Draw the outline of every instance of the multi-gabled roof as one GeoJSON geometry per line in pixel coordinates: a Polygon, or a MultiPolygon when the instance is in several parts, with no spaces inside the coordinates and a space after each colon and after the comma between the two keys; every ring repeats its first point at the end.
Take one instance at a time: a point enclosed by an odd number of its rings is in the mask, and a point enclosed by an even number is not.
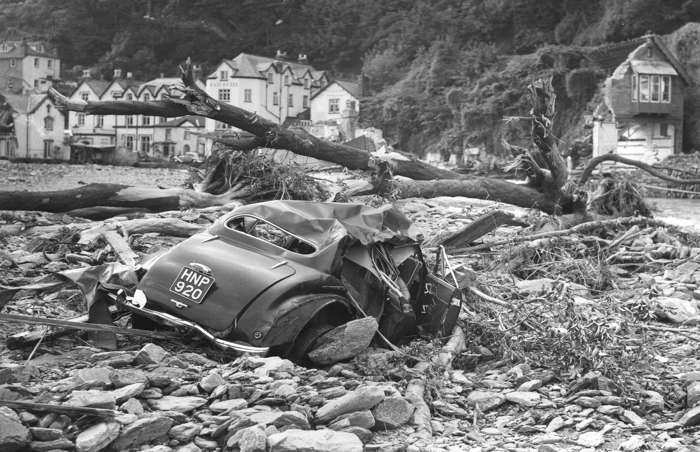
{"type": "Polygon", "coordinates": [[[29,56],[52,58],[58,59],[58,55],[56,50],[47,46],[44,42],[38,41],[5,41],[0,43],[0,59],[16,58],[20,59],[29,56]]]}
{"type": "Polygon", "coordinates": [[[24,94],[20,95],[12,94],[4,94],[5,101],[15,113],[22,114],[31,114],[39,108],[44,101],[48,99],[51,102],[46,93],[40,94],[24,94]]]}
{"type": "MultiPolygon", "coordinates": [[[[272,68],[277,73],[283,73],[286,69],[290,70],[296,82],[299,82],[308,73],[313,80],[320,80],[327,72],[317,70],[312,66],[308,64],[284,59],[279,59],[244,53],[241,53],[233,59],[229,59],[223,60],[221,64],[226,64],[233,72],[231,76],[241,78],[253,78],[264,79],[267,72],[272,68]]],[[[210,77],[217,76],[214,72],[210,77]]]]}
{"type": "Polygon", "coordinates": [[[334,81],[328,84],[312,95],[312,99],[316,97],[330,87],[334,85],[338,85],[352,96],[358,100],[362,95],[361,87],[358,83],[354,82],[338,80],[334,80],[334,81]]]}

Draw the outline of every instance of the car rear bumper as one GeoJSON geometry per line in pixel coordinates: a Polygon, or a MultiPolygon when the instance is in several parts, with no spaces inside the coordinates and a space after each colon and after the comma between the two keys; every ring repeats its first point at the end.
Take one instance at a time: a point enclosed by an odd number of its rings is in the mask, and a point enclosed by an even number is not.
{"type": "Polygon", "coordinates": [[[145,307],[146,296],[142,291],[137,289],[133,297],[126,296],[123,300],[123,305],[130,310],[153,320],[158,320],[181,327],[185,327],[196,331],[214,344],[222,348],[236,351],[236,352],[262,356],[268,353],[270,347],[258,347],[240,343],[228,341],[217,337],[199,324],[180,318],[171,314],[149,309],[145,307]]]}

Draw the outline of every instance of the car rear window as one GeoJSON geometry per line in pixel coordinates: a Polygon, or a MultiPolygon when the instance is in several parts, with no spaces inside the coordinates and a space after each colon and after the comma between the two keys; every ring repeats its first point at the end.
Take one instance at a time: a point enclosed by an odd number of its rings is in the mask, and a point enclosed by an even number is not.
{"type": "Polygon", "coordinates": [[[229,228],[247,234],[272,244],[289,251],[299,254],[312,254],[317,250],[314,246],[308,242],[293,235],[266,221],[256,217],[244,215],[232,218],[225,224],[229,228]]]}

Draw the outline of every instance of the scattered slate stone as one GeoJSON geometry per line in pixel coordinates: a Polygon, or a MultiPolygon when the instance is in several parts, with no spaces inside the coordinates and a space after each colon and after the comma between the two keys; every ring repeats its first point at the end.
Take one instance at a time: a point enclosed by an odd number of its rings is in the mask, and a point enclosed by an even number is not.
{"type": "Polygon", "coordinates": [[[378,321],[373,317],[366,317],[359,319],[353,320],[337,327],[331,330],[322,336],[316,341],[314,349],[307,354],[312,363],[320,365],[329,365],[341,361],[355,357],[366,349],[370,344],[378,328],[378,321]]]}
{"type": "Polygon", "coordinates": [[[30,432],[33,440],[38,441],[49,441],[61,438],[63,435],[63,431],[59,429],[46,428],[38,427],[30,427],[30,432]]]}
{"type": "Polygon", "coordinates": [[[207,400],[201,397],[189,396],[182,397],[168,396],[164,396],[156,399],[150,399],[148,402],[153,409],[163,411],[174,411],[184,413],[189,412],[205,404],[207,400]]]}
{"type": "Polygon", "coordinates": [[[176,425],[172,427],[168,433],[169,437],[178,441],[182,443],[186,443],[190,441],[197,435],[202,431],[202,425],[197,423],[187,422],[187,423],[176,425]]]}
{"type": "Polygon", "coordinates": [[[620,449],[624,451],[635,451],[641,448],[646,444],[644,438],[638,435],[633,435],[627,440],[620,444],[620,449]]]}
{"type": "Polygon", "coordinates": [[[145,383],[134,383],[111,391],[112,396],[113,396],[117,403],[122,403],[132,398],[140,395],[145,389],[145,383]]]}
{"type": "Polygon", "coordinates": [[[530,392],[535,391],[541,388],[543,384],[543,383],[541,379],[535,379],[526,382],[520,385],[517,389],[517,391],[522,392],[530,392]]]}
{"type": "Polygon", "coordinates": [[[162,362],[168,354],[166,350],[161,347],[157,345],[152,343],[148,343],[141,348],[133,360],[139,364],[158,364],[162,362]]]}
{"type": "Polygon", "coordinates": [[[700,424],[700,405],[690,409],[677,421],[682,426],[687,427],[694,426],[700,424]]]}
{"type": "Polygon", "coordinates": [[[655,300],[658,306],[656,314],[660,317],[674,323],[688,323],[692,321],[700,320],[700,310],[694,300],[688,300],[672,297],[657,297],[655,300]]]}
{"type": "Polygon", "coordinates": [[[93,368],[87,368],[78,370],[75,374],[74,377],[81,387],[89,388],[104,387],[111,384],[110,373],[111,375],[111,369],[100,367],[95,367],[93,368]]]}
{"type": "Polygon", "coordinates": [[[272,356],[268,357],[249,357],[248,360],[251,364],[257,366],[254,371],[255,375],[262,376],[268,376],[272,373],[286,372],[290,372],[294,370],[294,364],[290,361],[277,356],[272,356]]]}
{"type": "Polygon", "coordinates": [[[133,448],[151,441],[167,434],[173,424],[173,420],[164,416],[155,416],[137,420],[124,428],[119,436],[112,445],[115,450],[125,450],[129,448],[133,448]]]}
{"type": "Polygon", "coordinates": [[[506,393],[505,396],[506,400],[512,403],[527,407],[534,407],[539,403],[541,399],[541,395],[536,392],[514,391],[515,392],[506,393]]]}
{"type": "Polygon", "coordinates": [[[690,408],[697,406],[700,402],[700,381],[694,381],[689,384],[686,390],[686,406],[690,408]]]}
{"type": "Polygon", "coordinates": [[[225,380],[217,373],[213,372],[204,377],[200,380],[199,385],[205,393],[210,393],[216,388],[221,385],[225,384],[225,380]]]}
{"type": "Polygon", "coordinates": [[[113,371],[110,375],[110,380],[115,388],[119,388],[130,385],[139,383],[148,384],[148,377],[145,372],[139,369],[119,369],[113,371]]]}
{"type": "Polygon", "coordinates": [[[624,410],[620,415],[620,419],[627,423],[632,425],[638,427],[645,425],[646,421],[638,415],[632,410],[624,410]]]}
{"type": "Polygon", "coordinates": [[[38,452],[42,452],[60,450],[72,450],[74,447],[74,443],[66,438],[60,438],[55,440],[47,441],[32,441],[29,446],[32,451],[38,452]]]}
{"type": "Polygon", "coordinates": [[[245,399],[231,399],[212,403],[209,407],[211,411],[218,412],[222,412],[239,410],[247,407],[248,405],[245,399]]]}
{"type": "Polygon", "coordinates": [[[560,416],[556,416],[549,422],[545,430],[545,432],[549,433],[553,433],[559,430],[564,427],[565,423],[566,423],[564,418],[560,416]]]}
{"type": "Polygon", "coordinates": [[[145,399],[158,399],[163,397],[163,394],[161,389],[157,387],[152,387],[154,388],[148,388],[142,391],[141,395],[140,393],[140,398],[145,399]]]}
{"type": "Polygon", "coordinates": [[[177,448],[174,452],[200,452],[203,450],[195,444],[193,443],[189,443],[184,445],[177,448]]]}
{"type": "Polygon", "coordinates": [[[144,408],[142,404],[138,399],[132,398],[123,403],[120,407],[120,410],[128,413],[133,414],[138,416],[144,413],[144,408]]]}
{"type": "Polygon", "coordinates": [[[294,411],[287,411],[283,412],[277,411],[267,411],[265,412],[261,412],[250,415],[249,420],[253,422],[264,426],[273,425],[281,431],[291,428],[308,429],[310,428],[309,422],[304,414],[294,411]]]}
{"type": "Polygon", "coordinates": [[[655,412],[664,410],[664,397],[659,393],[655,391],[647,390],[642,392],[643,397],[641,400],[641,407],[648,412],[655,412]]]}
{"type": "Polygon", "coordinates": [[[30,431],[17,420],[3,413],[0,413],[0,451],[14,452],[24,448],[30,441],[30,431]]]}
{"type": "Polygon", "coordinates": [[[580,397],[576,399],[574,403],[575,403],[580,406],[586,408],[597,408],[602,405],[601,404],[600,400],[598,398],[594,397],[589,397],[583,396],[585,397],[580,397]]]}
{"type": "Polygon", "coordinates": [[[597,447],[604,443],[605,439],[603,434],[599,432],[587,432],[581,434],[576,441],[579,445],[586,447],[597,447]]]}
{"type": "Polygon", "coordinates": [[[375,418],[369,410],[364,410],[362,411],[358,411],[341,415],[335,419],[329,424],[329,428],[336,430],[341,430],[345,431],[351,427],[360,427],[364,429],[371,429],[375,424],[375,418]]]}
{"type": "Polygon", "coordinates": [[[498,392],[476,390],[469,393],[467,397],[467,404],[471,406],[478,406],[481,411],[487,411],[498,407],[506,402],[506,397],[502,394],[498,392]]]}
{"type": "Polygon", "coordinates": [[[364,448],[362,441],[354,434],[326,429],[312,431],[306,430],[291,429],[284,432],[273,434],[268,437],[268,443],[270,452],[295,452],[299,451],[314,452],[362,452],[364,448]]]}
{"type": "Polygon", "coordinates": [[[372,431],[368,430],[368,429],[357,426],[350,426],[352,427],[347,427],[341,430],[341,431],[356,435],[362,442],[364,445],[372,440],[373,435],[372,431]]]}
{"type": "Polygon", "coordinates": [[[317,422],[321,423],[325,423],[343,414],[372,408],[381,402],[385,398],[384,391],[380,388],[376,386],[363,386],[336,399],[330,401],[324,405],[317,411],[316,416],[317,422]]]}
{"type": "Polygon", "coordinates": [[[96,390],[77,390],[72,392],[68,400],[63,404],[69,406],[86,407],[101,408],[114,409],[116,406],[116,401],[111,392],[96,390]]]}
{"type": "Polygon", "coordinates": [[[238,442],[238,447],[241,452],[266,452],[267,448],[267,436],[264,429],[256,426],[243,429],[238,442]]]}
{"type": "Polygon", "coordinates": [[[414,406],[402,397],[387,397],[372,410],[375,422],[375,429],[394,429],[408,422],[414,410],[414,406]]]}
{"type": "Polygon", "coordinates": [[[119,436],[120,426],[117,422],[102,422],[94,425],[81,432],[77,437],[75,441],[75,447],[78,452],[96,452],[105,448],[119,436]]]}

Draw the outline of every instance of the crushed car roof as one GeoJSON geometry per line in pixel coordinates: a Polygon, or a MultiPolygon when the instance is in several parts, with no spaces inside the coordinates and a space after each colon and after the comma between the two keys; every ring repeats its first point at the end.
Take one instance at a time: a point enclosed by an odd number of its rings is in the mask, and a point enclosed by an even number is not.
{"type": "Polygon", "coordinates": [[[264,219],[277,226],[322,248],[338,241],[346,236],[356,239],[364,245],[380,242],[401,242],[418,240],[418,232],[409,219],[395,207],[391,205],[372,207],[360,204],[304,201],[269,201],[239,207],[226,217],[226,221],[232,217],[243,215],[250,215],[264,219]]]}

